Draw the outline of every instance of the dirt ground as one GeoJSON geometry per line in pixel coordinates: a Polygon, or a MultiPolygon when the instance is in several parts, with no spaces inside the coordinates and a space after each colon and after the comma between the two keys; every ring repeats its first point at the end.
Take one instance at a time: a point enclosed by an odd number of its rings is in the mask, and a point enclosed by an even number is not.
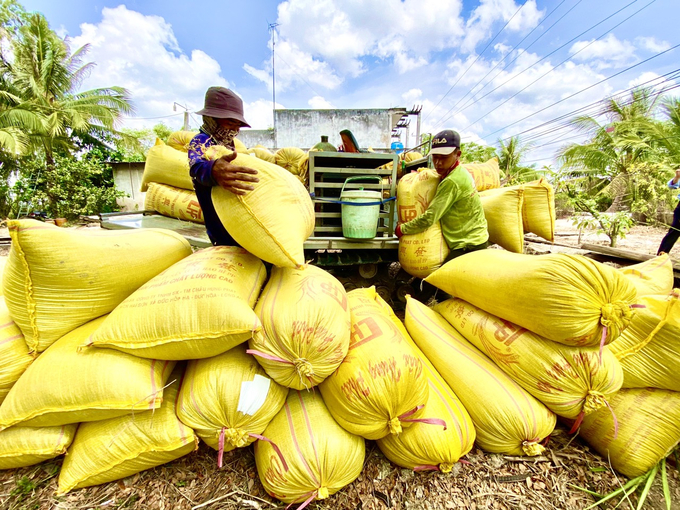
{"type": "MultiPolygon", "coordinates": [[[[485,509],[570,510],[587,508],[596,501],[580,488],[606,495],[626,483],[627,479],[613,471],[606,460],[594,453],[577,437],[571,437],[560,424],[551,436],[546,453],[534,459],[510,457],[485,453],[475,447],[465,458],[468,463],[456,465],[451,473],[423,472],[417,473],[396,467],[383,456],[373,441],[366,441],[366,459],[364,469],[358,479],[327,500],[313,503],[308,508],[321,510],[436,509],[485,509]]],[[[139,509],[218,510],[285,508],[283,504],[269,497],[259,481],[251,447],[226,454],[224,468],[217,469],[215,452],[202,443],[197,451],[181,459],[119,481],[75,491],[65,496],[55,496],[61,458],[28,468],[0,471],[0,510],[35,509],[139,509]]],[[[619,242],[618,248],[654,255],[666,229],[638,226],[619,242]]],[[[556,243],[578,248],[578,232],[567,219],[558,221],[556,243]]],[[[674,508],[680,510],[680,479],[677,463],[670,458],[668,475],[674,508]]],[[[666,510],[661,484],[657,479],[643,508],[666,510]]],[[[606,237],[584,232],[579,242],[608,245],[606,237]]],[[[619,508],[637,508],[636,495],[619,508]]],[[[680,245],[670,255],[680,260],[680,245]]],[[[8,246],[0,246],[0,256],[8,254],[8,246]]],[[[617,501],[599,506],[613,509],[617,501]]],[[[0,238],[8,234],[0,229],[0,238]]]]}

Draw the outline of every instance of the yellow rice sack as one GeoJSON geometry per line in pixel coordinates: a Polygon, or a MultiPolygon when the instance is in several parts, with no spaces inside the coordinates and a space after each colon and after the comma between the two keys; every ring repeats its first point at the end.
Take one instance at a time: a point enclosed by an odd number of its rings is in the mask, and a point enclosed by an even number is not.
{"type": "Polygon", "coordinates": [[[422,416],[430,417],[421,421],[417,421],[398,435],[390,435],[376,441],[379,447],[389,460],[402,467],[419,471],[428,470],[437,470],[445,473],[450,472],[455,463],[472,449],[476,435],[474,425],[469,414],[460,400],[428,359],[413,341],[402,323],[394,314],[390,307],[378,296],[377,301],[390,316],[395,325],[402,331],[405,337],[423,364],[428,381],[429,397],[422,416]],[[443,420],[447,427],[436,426],[439,419],[443,420]]]}
{"type": "Polygon", "coordinates": [[[248,150],[246,146],[240,139],[236,138],[234,138],[233,143],[234,141],[235,152],[243,154],[247,154],[248,150]]]}
{"type": "Polygon", "coordinates": [[[171,360],[184,360],[210,357],[224,352],[258,334],[261,330],[261,324],[253,308],[266,277],[266,269],[260,260],[239,247],[217,246],[197,251],[148,282],[119,305],[106,319],[101,326],[87,341],[86,345],[114,349],[145,358],[171,360]]]}
{"type": "Polygon", "coordinates": [[[130,231],[109,231],[85,229],[65,229],[33,220],[10,220],[9,227],[12,245],[3,280],[5,300],[11,316],[24,335],[30,350],[41,352],[59,338],[82,324],[108,313],[143,284],[192,252],[190,245],[183,237],[169,230],[149,229],[130,231]]]}
{"type": "Polygon", "coordinates": [[[411,151],[407,152],[403,152],[399,157],[400,160],[406,162],[411,162],[423,158],[423,156],[420,152],[416,151],[411,151]]]}
{"type": "MultiPolygon", "coordinates": [[[[313,204],[307,190],[297,178],[280,167],[251,156],[238,154],[233,164],[256,169],[258,173],[259,182],[254,184],[254,190],[248,192],[244,195],[237,195],[218,186],[213,188],[212,197],[216,211],[225,228],[239,244],[259,258],[280,267],[302,267],[305,263],[303,244],[313,232],[315,221],[313,204]]],[[[211,147],[206,155],[214,159],[230,152],[222,147],[211,147]]]]}
{"type": "Polygon", "coordinates": [[[524,198],[522,189],[499,188],[498,190],[493,190],[480,193],[481,200],[487,224],[489,235],[489,242],[500,246],[508,251],[516,253],[524,253],[524,232],[522,220],[522,213],[524,198]]]}
{"type": "Polygon", "coordinates": [[[81,424],[64,460],[59,476],[58,485],[58,494],[66,493],[74,489],[97,485],[124,478],[153,467],[170,462],[190,453],[197,448],[197,439],[192,430],[179,421],[175,413],[175,407],[182,370],[175,369],[170,378],[171,383],[164,391],[164,400],[159,409],[131,414],[111,419],[81,424]]]}
{"type": "Polygon", "coordinates": [[[511,455],[539,455],[544,449],[540,442],[553,431],[556,423],[555,415],[516,383],[490,360],[464,339],[441,315],[415,300],[408,297],[405,319],[406,328],[417,345],[428,358],[461,401],[470,415],[475,426],[479,446],[486,451],[511,455]]]}
{"type": "Polygon", "coordinates": [[[76,432],[77,424],[52,427],[12,427],[0,432],[0,470],[17,468],[29,466],[51,459],[65,453],[68,447],[72,442],[76,432]]]}
{"type": "Polygon", "coordinates": [[[34,358],[30,354],[22,333],[12,320],[2,297],[0,297],[0,403],[1,405],[13,385],[25,371],[32,362],[34,358]]]}
{"type": "MultiPolygon", "coordinates": [[[[443,262],[449,254],[449,248],[442,234],[440,223],[438,222],[425,231],[415,234],[401,236],[399,244],[399,261],[403,269],[413,276],[424,278],[440,267],[443,262]]],[[[428,168],[421,168],[416,172],[412,172],[402,177],[398,184],[397,191],[397,205],[399,221],[405,223],[423,214],[427,209],[436,192],[440,179],[436,171],[428,168]]]]}
{"type": "Polygon", "coordinates": [[[222,452],[247,446],[259,438],[269,423],[282,407],[288,394],[288,389],[271,380],[252,356],[246,354],[244,347],[238,346],[222,354],[208,359],[189,361],[183,381],[178,401],[177,412],[180,421],[195,430],[196,434],[212,448],[219,451],[218,463],[221,467],[222,452]]]}
{"type": "Polygon", "coordinates": [[[495,157],[484,163],[462,163],[461,167],[465,168],[472,176],[475,182],[477,191],[482,191],[500,187],[500,170],[497,159],[495,157]]]}
{"type": "Polygon", "coordinates": [[[680,393],[661,389],[645,388],[647,389],[623,389],[614,395],[610,402],[611,410],[604,408],[587,416],[581,425],[579,434],[601,455],[606,459],[610,459],[612,467],[617,471],[631,478],[639,476],[647,472],[661,460],[668,456],[680,441],[680,393]]]}
{"type": "Polygon", "coordinates": [[[153,210],[165,216],[203,224],[204,222],[203,213],[194,191],[174,187],[152,182],[148,184],[148,191],[146,192],[144,208],[147,210],[153,210]]]}
{"type": "Polygon", "coordinates": [[[303,270],[273,267],[269,280],[257,304],[255,310],[262,324],[264,334],[255,336],[249,340],[249,353],[254,355],[270,377],[283,386],[298,389],[308,389],[319,384],[335,370],[347,355],[350,338],[350,315],[347,297],[344,287],[334,276],[315,266],[309,266],[303,270]]]}
{"type": "Polygon", "coordinates": [[[676,289],[670,296],[645,296],[640,299],[640,303],[644,308],[639,309],[628,327],[617,340],[609,346],[614,355],[621,363],[624,375],[623,388],[634,388],[653,387],[680,392],[680,378],[677,373],[680,366],[680,306],[679,302],[680,290],[676,289]]]}
{"type": "Polygon", "coordinates": [[[167,145],[174,149],[179,150],[185,153],[188,153],[189,148],[191,140],[198,134],[198,132],[190,131],[183,131],[176,131],[170,134],[168,138],[167,145]]]}
{"type": "Polygon", "coordinates": [[[276,164],[276,159],[275,155],[265,148],[261,146],[257,146],[248,150],[248,154],[269,163],[276,164]]]}
{"type": "Polygon", "coordinates": [[[441,314],[463,337],[492,360],[501,369],[528,392],[558,415],[575,419],[582,413],[587,414],[604,406],[611,394],[619,390],[623,382],[623,373],[621,366],[608,347],[604,348],[600,359],[599,347],[572,347],[548,340],[512,323],[505,321],[459,299],[451,299],[435,305],[434,310],[441,314]]]}
{"type": "Polygon", "coordinates": [[[261,482],[269,495],[286,503],[306,503],[327,498],[355,480],[362,471],[365,454],[365,447],[363,439],[344,430],[335,422],[319,393],[291,390],[284,406],[265,430],[264,435],[280,448],[282,456],[278,455],[270,443],[259,441],[255,443],[255,460],[261,482]]]}
{"type": "Polygon", "coordinates": [[[378,439],[388,435],[401,433],[403,428],[410,426],[413,420],[422,416],[422,407],[426,404],[429,393],[422,363],[404,337],[404,333],[397,327],[379,302],[375,287],[356,289],[348,293],[352,325],[350,343],[348,355],[338,369],[319,386],[325,401],[332,415],[345,430],[369,439],[378,439]]]}
{"type": "Polygon", "coordinates": [[[92,349],[80,354],[78,347],[102,324],[104,317],[83,325],[60,339],[34,361],[11,389],[0,409],[0,430],[16,425],[44,427],[101,420],[159,407],[163,397],[163,387],[175,363],[166,361],[147,360],[109,349],[92,349]]]}
{"type": "Polygon", "coordinates": [[[525,328],[543,337],[566,345],[591,346],[614,341],[629,323],[633,313],[630,307],[636,300],[636,290],[621,273],[615,269],[582,256],[558,254],[536,256],[512,253],[500,250],[482,250],[466,254],[450,261],[425,280],[452,295],[481,308],[491,314],[525,328]]]}
{"type": "Polygon", "coordinates": [[[157,139],[155,145],[149,149],[146,158],[140,191],[145,192],[147,191],[149,183],[154,182],[160,183],[183,189],[193,190],[193,183],[190,176],[190,170],[187,152],[182,151],[165,144],[161,140],[157,139]]]}
{"type": "Polygon", "coordinates": [[[620,272],[625,275],[636,288],[638,297],[649,295],[669,295],[673,289],[674,280],[673,263],[668,254],[663,254],[641,263],[625,267],[619,269],[620,272]]]}
{"type": "MultiPolygon", "coordinates": [[[[0,281],[1,281],[7,261],[7,257],[3,256],[1,257],[0,258],[0,281]]],[[[0,285],[0,297],[4,296],[3,292],[2,285],[0,285]]]]}
{"type": "Polygon", "coordinates": [[[275,163],[280,167],[284,168],[297,177],[304,185],[304,176],[302,175],[303,171],[301,165],[304,161],[306,154],[302,149],[295,147],[286,147],[278,150],[275,154],[275,163]]]}

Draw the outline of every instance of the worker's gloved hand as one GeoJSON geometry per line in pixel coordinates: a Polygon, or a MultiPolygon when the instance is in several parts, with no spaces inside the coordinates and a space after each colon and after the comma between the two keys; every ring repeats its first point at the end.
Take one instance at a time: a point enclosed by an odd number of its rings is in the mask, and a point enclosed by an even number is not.
{"type": "Polygon", "coordinates": [[[234,152],[232,154],[223,156],[215,161],[212,170],[212,175],[217,184],[237,195],[243,195],[248,191],[255,189],[249,182],[256,183],[260,180],[254,176],[258,173],[256,170],[231,163],[236,157],[238,153],[234,152]]]}
{"type": "Polygon", "coordinates": [[[401,224],[398,224],[395,230],[395,236],[396,234],[397,238],[401,238],[403,234],[402,235],[401,228],[401,224]]]}

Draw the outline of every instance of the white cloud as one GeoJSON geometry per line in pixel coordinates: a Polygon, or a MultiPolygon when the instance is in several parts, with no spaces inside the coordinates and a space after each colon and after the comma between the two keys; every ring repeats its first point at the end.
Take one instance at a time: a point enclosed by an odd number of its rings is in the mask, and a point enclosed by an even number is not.
{"type": "Polygon", "coordinates": [[[658,53],[667,50],[671,47],[670,43],[666,41],[660,41],[653,37],[636,37],[635,42],[639,47],[654,53],[658,53]]]}
{"type": "Polygon", "coordinates": [[[533,28],[539,23],[545,13],[537,8],[535,0],[526,1],[521,8],[512,0],[481,0],[480,4],[474,11],[466,23],[466,27],[462,44],[463,51],[472,52],[480,42],[492,37],[492,30],[497,22],[502,21],[508,23],[506,29],[512,31],[522,31],[533,28]]]}
{"type": "MultiPolygon", "coordinates": [[[[277,89],[279,85],[279,69],[282,69],[281,88],[298,87],[302,82],[300,74],[308,79],[310,71],[321,75],[314,68],[323,66],[324,83],[317,84],[331,88],[337,87],[345,78],[356,78],[367,71],[365,58],[372,57],[387,60],[392,59],[400,73],[406,73],[422,67],[428,63],[428,56],[431,52],[458,46],[464,31],[461,16],[462,0],[350,0],[342,3],[331,0],[288,0],[279,4],[277,21],[280,38],[276,45],[277,60],[280,51],[289,51],[283,58],[287,66],[277,66],[277,89]],[[283,71],[284,67],[297,69],[298,73],[283,71]]],[[[271,62],[265,61],[256,70],[251,63],[247,68],[255,76],[260,76],[260,71],[271,75],[271,62]]]]}
{"type": "Polygon", "coordinates": [[[336,108],[329,101],[324,98],[320,96],[313,96],[308,102],[309,107],[313,109],[331,109],[336,108]]]}
{"type": "Polygon", "coordinates": [[[507,53],[511,51],[512,47],[509,46],[501,43],[496,43],[498,44],[494,45],[494,50],[496,50],[499,54],[503,56],[507,54],[507,53]]]}
{"type": "MultiPolygon", "coordinates": [[[[273,127],[273,114],[272,101],[270,100],[261,99],[248,103],[244,103],[244,116],[253,129],[268,129],[273,127]]],[[[284,107],[277,102],[275,107],[278,109],[283,109],[284,107]]]]}
{"type": "Polygon", "coordinates": [[[581,62],[590,61],[599,69],[625,67],[631,64],[637,60],[635,53],[635,46],[627,40],[621,41],[614,34],[610,33],[602,40],[577,41],[569,50],[574,59],[581,62]]]}
{"type": "Polygon", "coordinates": [[[671,86],[677,83],[676,81],[663,78],[656,73],[651,71],[649,72],[644,72],[636,78],[628,82],[628,85],[624,88],[627,89],[639,86],[643,86],[654,90],[659,91],[666,87],[671,86]]]}
{"type": "MultiPolygon", "coordinates": [[[[230,86],[222,76],[219,63],[204,52],[195,49],[188,56],[179,47],[171,26],[160,16],[146,16],[121,5],[115,8],[103,8],[101,22],[94,24],[85,23],[80,26],[81,34],[69,40],[72,50],[90,43],[90,51],[85,57],[85,61],[93,61],[97,64],[82,85],[82,89],[100,87],[121,86],[131,91],[138,118],[162,117],[173,115],[173,102],[187,105],[191,112],[202,108],[205,91],[210,86],[230,86]]],[[[179,113],[167,119],[125,120],[125,126],[135,128],[152,125],[163,120],[171,127],[181,127],[183,114],[179,113]]]]}

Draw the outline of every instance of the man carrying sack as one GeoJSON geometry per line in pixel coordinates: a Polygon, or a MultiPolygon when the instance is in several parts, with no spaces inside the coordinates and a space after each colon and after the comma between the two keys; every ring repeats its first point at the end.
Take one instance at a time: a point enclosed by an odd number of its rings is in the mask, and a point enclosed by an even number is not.
{"type": "Polygon", "coordinates": [[[424,213],[409,222],[398,225],[395,234],[399,237],[424,231],[439,220],[441,224],[442,234],[451,251],[445,262],[469,252],[484,249],[488,246],[488,230],[481,200],[472,177],[465,169],[459,167],[461,154],[460,145],[460,135],[452,130],[445,130],[436,134],[432,142],[431,154],[435,168],[441,178],[435,196],[424,213]]]}

